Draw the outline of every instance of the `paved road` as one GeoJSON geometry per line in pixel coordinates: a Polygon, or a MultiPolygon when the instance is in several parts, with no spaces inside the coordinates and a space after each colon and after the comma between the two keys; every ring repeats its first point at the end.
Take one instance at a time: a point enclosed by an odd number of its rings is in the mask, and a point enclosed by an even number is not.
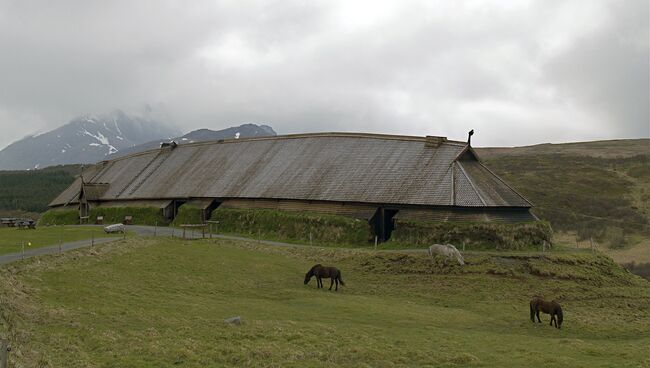
{"type": "MultiPolygon", "coordinates": [[[[9,263],[26,258],[50,254],[54,254],[65,251],[91,246],[93,242],[91,239],[77,241],[64,243],[59,248],[59,245],[26,250],[25,251],[24,256],[22,252],[0,255],[0,265],[9,263]]],[[[122,238],[111,237],[107,238],[98,238],[94,239],[94,244],[97,245],[121,239],[122,238]]]]}
{"type": "MultiPolygon", "coordinates": [[[[24,254],[21,252],[0,255],[0,265],[9,263],[23,259],[32,257],[52,254],[56,254],[62,252],[91,246],[93,244],[98,245],[122,239],[121,237],[104,237],[102,238],[95,238],[94,243],[91,239],[62,243],[61,246],[57,245],[33,249],[27,249],[24,254]]],[[[131,225],[127,227],[127,232],[134,233],[139,236],[183,237],[183,230],[167,227],[157,227],[149,226],[131,225]]],[[[201,229],[195,230],[186,230],[185,237],[189,239],[197,239],[202,237],[201,229]]],[[[233,240],[255,241],[255,239],[234,236],[230,236],[213,234],[212,237],[217,238],[233,240]]],[[[259,243],[278,246],[294,246],[295,244],[276,242],[263,240],[259,243]]],[[[95,225],[79,225],[82,226],[97,226],[95,225]]]]}
{"type": "MultiPolygon", "coordinates": [[[[65,251],[91,246],[92,242],[91,239],[64,243],[60,247],[57,245],[34,249],[26,250],[24,254],[24,258],[27,258],[50,254],[54,254],[65,251]]],[[[129,225],[126,230],[139,236],[183,237],[183,230],[169,227],[160,227],[136,225],[129,225]]],[[[212,234],[212,238],[242,241],[255,242],[262,244],[274,246],[289,246],[310,247],[310,245],[279,242],[275,241],[263,240],[236,236],[212,234]]],[[[9,263],[23,259],[23,255],[21,252],[9,254],[0,255],[0,265],[9,263]]],[[[419,248],[415,249],[381,249],[378,251],[393,252],[402,252],[409,253],[428,252],[426,248],[419,248]]],[[[185,237],[189,239],[197,239],[202,237],[201,229],[186,230],[185,237]]],[[[94,244],[101,244],[122,239],[121,237],[94,238],[94,244]]],[[[483,252],[467,251],[462,254],[483,253],[483,252]]],[[[531,254],[542,256],[542,252],[531,252],[531,254]]],[[[78,225],[81,226],[94,226],[101,227],[101,225],[78,225]]],[[[206,234],[207,239],[210,234],[206,234]]],[[[348,248],[351,249],[359,249],[357,248],[348,248]]]]}

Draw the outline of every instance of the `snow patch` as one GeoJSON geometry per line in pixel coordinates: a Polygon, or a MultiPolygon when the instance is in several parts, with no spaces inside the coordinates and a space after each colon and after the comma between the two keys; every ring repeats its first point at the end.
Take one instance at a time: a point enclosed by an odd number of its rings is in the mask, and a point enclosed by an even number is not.
{"type": "Polygon", "coordinates": [[[66,151],[66,149],[61,149],[61,153],[65,153],[66,151]]]}
{"type": "Polygon", "coordinates": [[[90,143],[89,146],[100,146],[100,144],[96,143],[90,143]]]}
{"type": "Polygon", "coordinates": [[[83,134],[90,136],[94,138],[104,145],[108,145],[110,144],[108,140],[102,133],[98,131],[96,136],[85,129],[83,130],[83,134]]]}
{"type": "Polygon", "coordinates": [[[122,135],[124,133],[122,133],[116,120],[114,116],[113,118],[113,121],[115,126],[118,133],[118,134],[122,135]]]}
{"type": "Polygon", "coordinates": [[[120,136],[116,136],[117,139],[122,140],[124,139],[120,136]]]}

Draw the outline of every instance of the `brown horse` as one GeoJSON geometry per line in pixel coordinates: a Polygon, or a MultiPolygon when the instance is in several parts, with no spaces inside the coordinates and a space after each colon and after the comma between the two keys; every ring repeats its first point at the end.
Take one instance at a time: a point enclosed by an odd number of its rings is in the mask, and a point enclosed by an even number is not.
{"type": "Polygon", "coordinates": [[[314,275],[317,281],[317,288],[323,288],[322,278],[330,278],[331,280],[329,290],[331,290],[333,284],[336,283],[335,291],[337,291],[339,283],[343,286],[345,286],[345,284],[341,277],[341,271],[335,267],[325,267],[320,264],[317,264],[310,269],[305,276],[304,283],[306,286],[314,275]]]}
{"type": "Polygon", "coordinates": [[[551,314],[551,319],[550,323],[551,327],[555,321],[555,327],[560,329],[563,321],[563,312],[560,304],[555,301],[546,301],[540,298],[533,298],[530,302],[530,318],[532,322],[535,322],[535,315],[539,323],[541,322],[539,315],[540,311],[546,314],[551,314]]]}

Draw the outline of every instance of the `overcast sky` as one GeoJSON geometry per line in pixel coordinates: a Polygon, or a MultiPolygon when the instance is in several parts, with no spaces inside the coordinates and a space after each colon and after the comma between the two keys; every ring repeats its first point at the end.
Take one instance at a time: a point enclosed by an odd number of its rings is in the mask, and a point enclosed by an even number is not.
{"type": "Polygon", "coordinates": [[[479,146],[512,145],[650,136],[649,11],[648,0],[522,1],[354,1],[240,1],[58,1],[0,0],[0,147],[26,135],[53,129],[79,115],[105,112],[117,108],[137,113],[147,107],[185,131],[203,127],[218,129],[249,122],[270,124],[280,134],[322,131],[355,131],[417,135],[438,135],[464,140],[469,129],[477,130],[472,142],[479,146]]]}

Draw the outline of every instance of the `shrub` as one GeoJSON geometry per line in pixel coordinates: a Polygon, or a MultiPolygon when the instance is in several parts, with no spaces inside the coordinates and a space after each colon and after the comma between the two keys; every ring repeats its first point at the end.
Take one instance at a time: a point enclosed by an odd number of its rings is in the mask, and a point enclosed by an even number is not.
{"type": "Polygon", "coordinates": [[[51,209],[44,213],[43,213],[38,222],[38,224],[42,226],[59,225],[70,225],[79,224],[79,211],[76,209],[51,209]]]}
{"type": "Polygon", "coordinates": [[[90,210],[89,219],[89,223],[94,223],[97,216],[104,216],[104,224],[113,223],[120,223],[124,221],[125,216],[132,216],[132,224],[147,225],[166,225],[170,222],[164,217],[160,208],[152,207],[97,207],[90,210]]]}
{"type": "Polygon", "coordinates": [[[609,244],[610,248],[615,249],[619,249],[623,248],[628,245],[628,241],[622,228],[616,227],[608,227],[605,231],[605,236],[609,244]]]}
{"type": "Polygon", "coordinates": [[[311,240],[323,244],[366,245],[372,237],[371,228],[367,221],[341,216],[303,212],[297,213],[271,210],[231,209],[225,209],[221,208],[214,211],[211,217],[212,221],[219,221],[218,232],[239,234],[253,236],[261,236],[266,238],[307,243],[311,240]]]}
{"type": "Polygon", "coordinates": [[[435,243],[449,243],[459,246],[463,244],[474,248],[507,249],[515,250],[541,246],[546,242],[550,244],[552,239],[552,231],[549,223],[542,221],[510,224],[506,223],[474,222],[434,222],[400,221],[393,232],[390,241],[396,243],[403,243],[410,246],[428,246],[435,243]]]}
{"type": "Polygon", "coordinates": [[[178,226],[182,224],[203,224],[203,212],[200,208],[192,206],[188,204],[184,204],[178,208],[178,212],[173,222],[171,223],[175,226],[178,226]]]}

